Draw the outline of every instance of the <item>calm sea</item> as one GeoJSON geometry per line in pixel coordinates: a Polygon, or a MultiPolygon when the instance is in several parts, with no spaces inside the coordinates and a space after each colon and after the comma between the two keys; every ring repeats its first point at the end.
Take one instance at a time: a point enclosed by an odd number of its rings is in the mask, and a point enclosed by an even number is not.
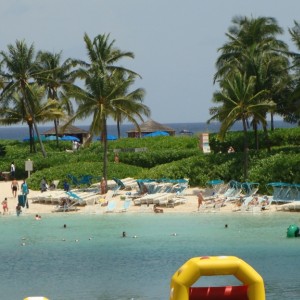
{"type": "MultiPolygon", "coordinates": [[[[0,255],[1,265],[0,269],[1,299],[21,300],[28,296],[45,296],[52,300],[169,300],[169,287],[171,278],[178,268],[190,258],[199,256],[230,255],[239,257],[252,266],[264,279],[267,300],[300,300],[299,270],[299,254],[300,238],[286,238],[287,227],[291,224],[300,224],[300,217],[298,213],[253,214],[234,213],[230,214],[214,213],[194,213],[188,214],[164,214],[140,213],[85,214],[75,215],[71,214],[43,215],[41,221],[36,221],[33,216],[0,216],[1,232],[0,255]],[[123,231],[127,232],[127,238],[120,238],[123,231]],[[67,228],[63,228],[63,224],[67,224],[67,228]],[[224,224],[228,224],[228,228],[224,228],[224,224]]],[[[201,277],[196,285],[207,286],[237,285],[237,281],[233,276],[201,277]]]]}
{"type": "MultiPolygon", "coordinates": [[[[218,132],[220,125],[217,123],[208,124],[204,122],[197,123],[176,123],[162,124],[174,129],[179,136],[181,130],[186,130],[194,133],[205,132],[211,133],[218,132]]],[[[21,127],[16,127],[9,126],[5,127],[0,127],[0,139],[9,139],[22,141],[24,138],[28,138],[29,134],[28,127],[25,126],[21,127]]],[[[291,124],[281,121],[275,121],[275,128],[287,128],[296,127],[296,124],[291,124]]],[[[127,137],[127,131],[135,127],[130,124],[122,124],[121,127],[121,137],[127,137]]],[[[117,129],[116,125],[108,125],[108,134],[117,136],[117,129]]],[[[38,126],[40,134],[54,127],[52,126],[38,126]]],[[[230,129],[233,131],[242,130],[242,123],[237,123],[230,129]]],[[[74,125],[87,131],[89,130],[89,126],[85,125],[78,125],[74,125]]],[[[95,139],[98,137],[94,137],[95,139]]]]}

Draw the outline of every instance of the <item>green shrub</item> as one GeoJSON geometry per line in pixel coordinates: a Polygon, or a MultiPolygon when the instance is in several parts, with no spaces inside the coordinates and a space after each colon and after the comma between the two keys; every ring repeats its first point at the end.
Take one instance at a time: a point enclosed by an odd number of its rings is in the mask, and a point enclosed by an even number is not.
{"type": "MultiPolygon", "coordinates": [[[[243,132],[229,132],[224,142],[219,141],[216,134],[210,134],[210,144],[213,152],[209,154],[203,154],[199,149],[199,141],[197,136],[187,137],[160,137],[136,139],[128,138],[108,142],[108,179],[129,177],[140,178],[189,178],[191,186],[205,186],[206,182],[213,179],[221,179],[227,182],[231,180],[243,181],[243,166],[244,162],[243,145],[243,132]],[[114,150],[119,149],[129,149],[132,148],[147,148],[146,152],[119,152],[120,164],[114,164],[114,150]],[[228,155],[227,149],[231,144],[237,152],[228,155]]],[[[64,151],[72,146],[67,142],[60,142],[58,148],[55,141],[44,143],[47,154],[45,159],[40,152],[34,153],[29,153],[29,143],[2,140],[1,145],[5,150],[0,161],[0,171],[9,171],[11,162],[15,162],[17,179],[26,178],[25,163],[28,159],[32,159],[34,169],[28,182],[31,188],[38,189],[42,177],[46,177],[49,182],[53,180],[60,180],[60,188],[69,173],[76,176],[87,175],[94,175],[94,182],[98,181],[102,175],[103,155],[103,145],[99,142],[93,142],[87,147],[83,147],[78,151],[71,153],[64,151]]],[[[271,142],[273,146],[269,153],[264,146],[257,152],[255,148],[253,131],[249,133],[249,172],[248,181],[260,182],[260,192],[266,192],[265,184],[272,181],[296,182],[300,184],[299,159],[300,153],[299,140],[300,132],[298,128],[293,129],[282,129],[269,133],[271,142]]],[[[264,145],[264,132],[259,132],[260,145],[264,145]]],[[[36,144],[38,151],[40,146],[36,144]]]]}
{"type": "Polygon", "coordinates": [[[249,174],[249,179],[260,183],[260,192],[265,193],[267,190],[266,184],[272,182],[300,183],[300,154],[285,154],[282,152],[276,154],[257,161],[255,165],[250,169],[249,174]]]}

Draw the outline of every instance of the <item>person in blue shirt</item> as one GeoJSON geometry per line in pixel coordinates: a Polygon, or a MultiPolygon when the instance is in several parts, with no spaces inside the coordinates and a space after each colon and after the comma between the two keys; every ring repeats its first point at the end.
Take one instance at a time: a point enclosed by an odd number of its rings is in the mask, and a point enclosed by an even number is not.
{"type": "Polygon", "coordinates": [[[69,191],[70,189],[70,187],[67,181],[64,181],[63,186],[64,191],[69,191]]]}
{"type": "Polygon", "coordinates": [[[23,180],[23,183],[21,185],[21,189],[23,197],[25,197],[26,207],[26,208],[30,208],[29,207],[27,196],[29,193],[28,186],[26,180],[23,180]]]}

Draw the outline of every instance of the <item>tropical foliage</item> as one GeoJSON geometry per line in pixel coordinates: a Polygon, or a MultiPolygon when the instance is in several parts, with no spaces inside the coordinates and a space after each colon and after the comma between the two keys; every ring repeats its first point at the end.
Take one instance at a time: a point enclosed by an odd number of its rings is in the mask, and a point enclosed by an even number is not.
{"type": "MultiPolygon", "coordinates": [[[[139,139],[128,138],[108,142],[108,169],[107,178],[112,179],[113,177],[122,178],[130,177],[137,178],[170,178],[174,179],[183,178],[189,178],[190,186],[205,186],[206,182],[213,179],[221,179],[227,182],[234,180],[243,181],[243,132],[231,132],[221,144],[216,143],[217,134],[211,134],[210,138],[211,154],[203,154],[199,149],[199,141],[197,136],[187,137],[158,137],[139,139]],[[120,163],[114,163],[114,149],[125,149],[141,147],[141,142],[146,151],[142,152],[119,152],[120,163]],[[227,153],[226,146],[230,143],[235,146],[236,153],[227,153]]],[[[78,177],[82,175],[92,175],[94,184],[100,180],[99,172],[102,172],[103,165],[99,160],[103,155],[101,142],[92,142],[90,146],[73,153],[66,152],[67,142],[61,142],[58,150],[55,141],[44,142],[48,155],[46,161],[39,152],[30,154],[25,150],[23,142],[13,141],[2,141],[0,145],[1,153],[0,170],[9,170],[11,160],[15,161],[18,180],[28,177],[24,167],[25,162],[28,158],[33,161],[34,169],[28,182],[31,188],[38,189],[41,178],[45,176],[48,181],[57,180],[62,184],[64,180],[69,180],[67,175],[72,174],[78,177]]],[[[300,128],[292,129],[276,129],[270,136],[270,140],[273,145],[271,153],[262,148],[259,152],[254,150],[255,144],[249,143],[249,156],[251,160],[248,175],[249,181],[260,183],[260,192],[264,194],[266,183],[273,181],[280,181],[292,183],[300,183],[300,174],[299,170],[300,158],[299,140],[300,136],[300,128]]],[[[259,130],[258,134],[260,139],[264,139],[264,132],[259,130]]]]}
{"type": "Polygon", "coordinates": [[[132,58],[135,56],[130,52],[123,52],[114,46],[115,41],[109,42],[109,35],[99,35],[92,41],[86,33],[84,39],[89,58],[89,62],[75,62],[81,67],[76,70],[76,76],[84,81],[85,88],[74,87],[69,89],[68,95],[74,98],[78,105],[77,111],[67,124],[77,119],[84,119],[92,115],[92,120],[90,128],[90,135],[91,139],[95,134],[101,134],[101,139],[103,143],[103,176],[106,181],[107,175],[107,121],[110,116],[116,118],[119,122],[122,118],[126,118],[137,125],[138,124],[134,116],[138,116],[139,120],[143,120],[142,114],[147,115],[151,114],[149,108],[142,103],[144,93],[144,89],[138,89],[128,92],[129,87],[133,84],[135,79],[138,75],[134,72],[118,65],[119,60],[123,58],[132,58]]]}
{"type": "Polygon", "coordinates": [[[229,40],[218,50],[221,54],[216,62],[217,71],[215,75],[215,81],[220,85],[220,91],[215,92],[212,101],[220,105],[211,108],[210,113],[212,116],[209,121],[216,120],[221,122],[220,136],[221,140],[234,123],[241,120],[243,124],[244,136],[244,178],[247,179],[248,175],[248,135],[247,130],[252,126],[255,132],[256,146],[258,151],[257,127],[259,123],[263,126],[265,133],[265,140],[270,151],[270,146],[267,129],[267,122],[266,120],[268,112],[272,117],[275,112],[283,114],[283,110],[276,110],[276,104],[279,108],[285,106],[286,101],[285,97],[292,81],[288,72],[289,62],[287,54],[288,46],[276,37],[283,33],[283,29],[278,25],[276,19],[263,17],[256,18],[238,17],[232,19],[233,24],[226,35],[229,40]]]}

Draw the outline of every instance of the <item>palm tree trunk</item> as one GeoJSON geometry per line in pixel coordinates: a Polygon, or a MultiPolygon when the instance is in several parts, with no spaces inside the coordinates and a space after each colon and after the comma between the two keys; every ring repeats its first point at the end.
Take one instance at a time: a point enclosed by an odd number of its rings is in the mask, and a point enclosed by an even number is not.
{"type": "Polygon", "coordinates": [[[120,125],[120,121],[118,118],[117,122],[117,126],[118,138],[119,140],[121,138],[120,125]]]}
{"type": "Polygon", "coordinates": [[[57,148],[59,147],[58,134],[58,126],[59,122],[56,118],[54,121],[54,125],[56,138],[56,142],[57,148]]]}
{"type": "Polygon", "coordinates": [[[36,153],[36,149],[34,139],[34,133],[32,123],[28,123],[29,131],[30,147],[30,153],[36,153]]]}
{"type": "Polygon", "coordinates": [[[243,167],[244,175],[244,181],[247,181],[248,176],[249,160],[249,152],[248,143],[247,130],[247,126],[245,118],[242,119],[243,124],[244,140],[244,169],[243,167]]]}
{"type": "Polygon", "coordinates": [[[255,139],[255,143],[256,151],[260,150],[259,149],[258,133],[258,128],[256,127],[258,127],[256,122],[254,122],[253,126],[255,139]]]}
{"type": "Polygon", "coordinates": [[[32,122],[40,144],[42,153],[44,158],[47,157],[46,150],[45,152],[44,146],[41,139],[37,125],[35,121],[35,116],[34,116],[32,108],[30,103],[27,98],[26,85],[26,83],[22,82],[21,85],[22,90],[26,106],[27,106],[28,111],[32,118],[32,122]]]}
{"type": "Polygon", "coordinates": [[[103,152],[103,177],[105,181],[107,187],[107,147],[108,149],[107,140],[107,127],[106,120],[105,118],[103,119],[102,134],[103,152]]]}
{"type": "Polygon", "coordinates": [[[274,116],[273,112],[270,113],[271,117],[271,131],[274,131],[274,116]]]}
{"type": "Polygon", "coordinates": [[[269,153],[271,150],[271,143],[270,141],[268,132],[267,127],[266,125],[263,125],[263,129],[264,133],[266,146],[269,153]]]}
{"type": "Polygon", "coordinates": [[[45,152],[44,146],[41,139],[37,125],[33,116],[33,122],[36,133],[40,144],[42,153],[44,158],[47,157],[46,150],[45,152]]]}

